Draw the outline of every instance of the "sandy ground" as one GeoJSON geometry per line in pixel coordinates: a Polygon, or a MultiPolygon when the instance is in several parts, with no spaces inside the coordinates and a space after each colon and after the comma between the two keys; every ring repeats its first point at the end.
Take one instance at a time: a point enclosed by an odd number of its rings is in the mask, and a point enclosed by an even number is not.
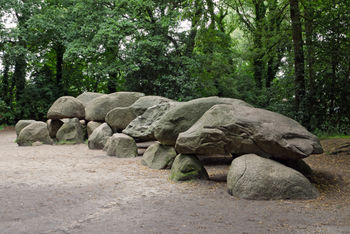
{"type": "MultiPolygon", "coordinates": [[[[312,156],[306,161],[316,170],[313,180],[321,191],[320,198],[310,201],[250,201],[234,198],[226,192],[226,176],[229,165],[206,165],[211,180],[207,181],[176,183],[168,181],[169,170],[153,170],[140,165],[140,158],[124,159],[109,157],[102,151],[91,150],[85,145],[65,145],[26,147],[19,147],[14,142],[16,137],[14,130],[2,130],[0,134],[0,233],[149,233],[350,233],[350,193],[349,188],[350,168],[348,164],[333,162],[337,167],[335,171],[330,170],[332,161],[321,161],[328,155],[312,156]]],[[[350,161],[350,155],[342,155],[344,160],[350,161]]]]}

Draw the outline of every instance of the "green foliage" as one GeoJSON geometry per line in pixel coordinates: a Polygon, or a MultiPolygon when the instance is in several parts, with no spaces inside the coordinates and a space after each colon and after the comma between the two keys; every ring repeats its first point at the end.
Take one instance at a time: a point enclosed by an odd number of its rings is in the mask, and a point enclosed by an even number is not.
{"type": "Polygon", "coordinates": [[[1,98],[0,101],[0,125],[3,126],[5,124],[14,124],[15,122],[15,114],[11,108],[11,107],[6,104],[1,98]]]}
{"type": "Polygon", "coordinates": [[[61,1],[19,0],[9,0],[0,5],[0,123],[14,124],[18,119],[45,119],[47,110],[57,97],[64,95],[76,96],[85,91],[108,93],[122,90],[143,92],[152,95],[159,95],[182,101],[205,96],[215,95],[242,99],[254,105],[287,115],[303,123],[311,130],[318,134],[350,134],[350,84],[349,79],[350,69],[348,56],[350,52],[350,2],[345,0],[299,1],[305,44],[304,48],[306,56],[305,95],[298,110],[295,109],[295,95],[296,91],[292,39],[288,1],[274,0],[263,1],[213,0],[173,0],[119,0],[65,0],[61,1]],[[5,15],[12,15],[17,23],[16,27],[9,29],[5,27],[5,15]]]}

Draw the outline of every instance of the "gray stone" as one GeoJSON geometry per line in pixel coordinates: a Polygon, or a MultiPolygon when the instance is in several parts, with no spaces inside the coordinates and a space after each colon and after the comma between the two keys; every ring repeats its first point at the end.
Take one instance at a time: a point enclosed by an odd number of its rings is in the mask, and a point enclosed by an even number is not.
{"type": "Polygon", "coordinates": [[[163,103],[174,102],[173,100],[164,97],[158,96],[146,96],[139,98],[135,103],[130,106],[137,117],[141,115],[149,108],[153,106],[158,105],[163,103]]]}
{"type": "Polygon", "coordinates": [[[146,141],[151,140],[155,140],[154,134],[154,130],[157,125],[159,121],[166,112],[175,107],[178,103],[174,102],[167,102],[169,103],[158,104],[160,105],[153,106],[147,109],[143,114],[132,121],[130,123],[123,131],[123,133],[133,137],[134,138],[140,140],[146,141]]]}
{"type": "Polygon", "coordinates": [[[163,97],[157,96],[145,96],[140,98],[134,103],[131,106],[127,107],[118,107],[114,109],[107,113],[105,120],[112,128],[114,132],[125,129],[136,117],[141,115],[150,107],[164,103],[173,102],[175,102],[171,100],[163,97]]]}
{"type": "Polygon", "coordinates": [[[17,144],[20,146],[30,146],[35,142],[41,142],[44,144],[52,144],[52,141],[49,135],[49,132],[46,123],[38,121],[37,121],[28,125],[20,131],[19,135],[17,139],[17,144]]]}
{"type": "Polygon", "coordinates": [[[87,103],[96,98],[99,97],[106,95],[106,94],[91,92],[85,92],[76,97],[84,106],[85,108],[87,104],[87,103]]]}
{"type": "Polygon", "coordinates": [[[285,166],[275,161],[258,156],[254,154],[247,154],[249,155],[244,155],[233,160],[228,173],[227,180],[227,185],[229,193],[234,196],[241,198],[253,200],[264,200],[287,199],[315,199],[319,194],[317,190],[302,174],[295,170],[285,166]]]}
{"type": "Polygon", "coordinates": [[[90,136],[94,130],[100,126],[101,125],[103,124],[101,122],[89,121],[87,125],[87,134],[89,138],[90,136]]]}
{"type": "Polygon", "coordinates": [[[86,120],[93,121],[105,121],[105,118],[108,112],[115,108],[120,107],[127,107],[131,105],[137,100],[144,95],[143,93],[133,92],[117,92],[110,94],[101,96],[94,99],[87,103],[85,110],[86,112],[86,120]]]}
{"type": "Polygon", "coordinates": [[[137,116],[132,109],[133,108],[127,107],[117,107],[107,113],[105,120],[111,127],[113,131],[113,132],[117,132],[118,130],[122,130],[126,128],[130,122],[136,118],[137,116]]]}
{"type": "Polygon", "coordinates": [[[53,104],[48,111],[47,115],[48,119],[55,119],[72,118],[76,118],[83,119],[85,116],[85,109],[83,104],[77,99],[73,97],[69,96],[65,96],[58,98],[53,104]]]}
{"type": "Polygon", "coordinates": [[[89,149],[103,149],[109,137],[112,136],[113,133],[111,128],[109,127],[107,123],[103,123],[92,132],[88,139],[88,145],[89,149]]]}
{"type": "Polygon", "coordinates": [[[54,139],[55,138],[56,138],[57,131],[62,127],[63,123],[63,121],[59,120],[54,120],[51,119],[47,120],[47,125],[49,132],[50,137],[54,139]]]}
{"type": "Polygon", "coordinates": [[[154,131],[155,138],[163,144],[168,145],[175,145],[178,134],[187,130],[209,109],[213,106],[217,104],[233,104],[245,106],[250,106],[250,105],[240,100],[227,98],[211,97],[206,98],[202,98],[183,103],[180,103],[173,108],[164,115],[157,124],[157,125],[154,131]]]}
{"type": "Polygon", "coordinates": [[[33,120],[19,120],[15,126],[16,135],[19,136],[21,130],[27,126],[37,121],[33,120]]]}
{"type": "Polygon", "coordinates": [[[138,156],[136,143],[134,139],[131,137],[124,134],[116,133],[108,139],[104,149],[107,153],[107,155],[111,156],[115,156],[119,158],[127,158],[136,157],[138,156]]]}
{"type": "Polygon", "coordinates": [[[171,168],[172,164],[174,160],[177,155],[174,147],[161,145],[160,143],[156,143],[147,148],[147,149],[144,153],[141,161],[142,165],[148,166],[149,167],[153,169],[162,169],[171,168]]]}
{"type": "Polygon", "coordinates": [[[180,154],[178,155],[177,155],[172,165],[171,172],[169,179],[171,180],[178,181],[182,181],[198,179],[208,179],[209,177],[206,170],[198,158],[194,155],[186,155],[180,154]]]}
{"type": "Polygon", "coordinates": [[[86,134],[83,127],[80,122],[78,118],[73,118],[63,124],[61,128],[57,131],[56,137],[58,141],[62,142],[66,142],[83,143],[85,139],[86,134]]]}
{"type": "Polygon", "coordinates": [[[177,152],[187,154],[231,153],[239,155],[252,153],[269,158],[285,160],[296,160],[307,157],[311,154],[323,153],[323,151],[318,138],[309,132],[297,122],[280,114],[265,110],[242,105],[216,105],[208,111],[187,131],[180,134],[177,140],[176,147],[177,152]]]}

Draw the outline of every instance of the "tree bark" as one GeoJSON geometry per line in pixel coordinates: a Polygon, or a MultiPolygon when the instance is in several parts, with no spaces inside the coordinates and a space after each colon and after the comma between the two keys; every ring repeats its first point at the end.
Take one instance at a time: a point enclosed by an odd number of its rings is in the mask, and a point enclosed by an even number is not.
{"type": "Polygon", "coordinates": [[[5,59],[6,55],[5,55],[3,60],[4,64],[4,69],[2,83],[2,97],[7,106],[10,106],[11,100],[10,101],[9,84],[9,70],[10,66],[6,58],[5,59]]]}
{"type": "Polygon", "coordinates": [[[265,17],[266,11],[266,6],[264,5],[264,1],[258,0],[257,1],[253,1],[254,5],[255,13],[255,31],[253,32],[254,40],[254,46],[255,54],[253,59],[253,63],[254,77],[256,84],[257,87],[261,89],[262,88],[263,74],[265,69],[264,68],[264,62],[262,61],[264,53],[262,50],[262,34],[264,22],[263,22],[265,17]]]}
{"type": "Polygon", "coordinates": [[[316,95],[315,90],[315,79],[313,66],[314,64],[314,52],[312,34],[313,36],[313,18],[314,16],[312,7],[310,5],[306,5],[305,8],[305,26],[306,46],[307,54],[306,59],[307,63],[308,85],[308,90],[309,90],[307,98],[307,110],[308,114],[306,122],[306,127],[311,128],[311,119],[314,112],[314,107],[316,103],[315,98],[316,95]]]}
{"type": "Polygon", "coordinates": [[[303,102],[305,94],[305,79],[304,74],[305,76],[304,65],[305,67],[304,60],[303,42],[302,37],[302,30],[300,17],[300,13],[299,4],[298,0],[290,0],[290,10],[292,26],[292,33],[294,52],[295,86],[295,107],[296,111],[301,111],[301,105],[303,102]]]}
{"type": "Polygon", "coordinates": [[[63,63],[64,65],[63,57],[65,52],[65,48],[63,45],[59,44],[55,46],[56,56],[56,81],[57,93],[58,97],[63,95],[64,94],[65,94],[64,90],[63,79],[63,63]]]}

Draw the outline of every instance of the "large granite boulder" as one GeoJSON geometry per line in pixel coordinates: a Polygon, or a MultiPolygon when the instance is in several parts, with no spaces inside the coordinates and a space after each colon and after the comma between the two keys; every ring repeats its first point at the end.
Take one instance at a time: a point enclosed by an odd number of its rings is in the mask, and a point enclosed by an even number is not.
{"type": "Polygon", "coordinates": [[[161,145],[160,143],[156,143],[147,148],[147,149],[144,153],[141,161],[142,165],[148,166],[149,167],[153,169],[162,169],[171,168],[173,162],[177,154],[174,147],[170,146],[161,145]]]}
{"type": "Polygon", "coordinates": [[[37,121],[33,120],[20,120],[16,123],[15,128],[16,134],[18,137],[22,129],[31,124],[37,121]]]}
{"type": "Polygon", "coordinates": [[[250,105],[240,100],[227,98],[211,97],[206,98],[202,98],[178,104],[164,115],[157,124],[154,132],[155,138],[163,144],[168,145],[175,145],[178,134],[187,130],[209,109],[213,106],[217,104],[232,104],[246,106],[250,106],[250,105]]]}
{"type": "Polygon", "coordinates": [[[85,119],[91,121],[105,121],[105,118],[108,112],[117,107],[127,107],[131,105],[137,100],[144,95],[143,93],[133,92],[118,92],[110,94],[95,98],[88,103],[87,104],[85,109],[86,113],[85,119]]]}
{"type": "Polygon", "coordinates": [[[82,143],[84,142],[86,134],[83,127],[78,118],[72,118],[74,119],[70,119],[63,124],[59,129],[56,134],[56,137],[59,142],[65,142],[82,143]]]}
{"type": "Polygon", "coordinates": [[[112,136],[113,133],[111,128],[109,127],[107,123],[103,123],[92,132],[88,139],[88,145],[89,149],[103,149],[109,137],[112,136]]]}
{"type": "Polygon", "coordinates": [[[103,124],[101,122],[89,121],[87,125],[87,134],[89,138],[90,136],[94,130],[100,126],[101,125],[103,124]]]}
{"type": "Polygon", "coordinates": [[[50,137],[54,139],[55,137],[56,139],[56,135],[58,131],[62,126],[64,124],[63,121],[59,120],[54,120],[50,119],[48,120],[47,121],[47,125],[49,132],[50,137]]]}
{"type": "Polygon", "coordinates": [[[137,101],[130,106],[137,117],[141,115],[150,107],[164,103],[173,102],[175,102],[172,100],[164,97],[158,96],[146,96],[139,98],[137,101]]]}
{"type": "Polygon", "coordinates": [[[275,161],[258,156],[254,154],[247,154],[249,155],[244,155],[233,160],[228,173],[227,180],[227,185],[229,193],[234,196],[241,198],[255,200],[290,199],[311,199],[316,198],[319,194],[317,190],[302,174],[295,170],[285,166],[275,161]]]}
{"type": "Polygon", "coordinates": [[[20,146],[30,146],[34,143],[36,142],[40,142],[44,144],[51,144],[53,143],[49,135],[49,132],[46,123],[38,121],[37,121],[28,125],[20,131],[19,135],[16,142],[20,146]]]}
{"type": "Polygon", "coordinates": [[[124,134],[116,133],[109,137],[105,146],[103,150],[107,152],[107,155],[111,156],[115,156],[119,158],[126,158],[137,157],[138,155],[137,150],[137,146],[135,140],[131,137],[124,134]]]}
{"type": "Polygon", "coordinates": [[[178,104],[177,102],[166,102],[168,103],[164,103],[148,108],[143,114],[132,121],[130,123],[123,131],[123,133],[133,137],[134,138],[143,141],[155,140],[154,132],[155,128],[158,124],[163,115],[178,104]]]}
{"type": "Polygon", "coordinates": [[[136,118],[137,116],[132,109],[133,108],[127,107],[117,107],[107,113],[105,120],[111,127],[113,131],[113,132],[117,132],[118,130],[122,130],[126,128],[130,122],[136,118]]]}
{"type": "Polygon", "coordinates": [[[72,118],[76,118],[83,119],[85,116],[85,109],[83,104],[77,99],[73,97],[69,96],[65,96],[58,98],[53,104],[48,111],[47,116],[48,119],[57,119],[72,118]]]}
{"type": "Polygon", "coordinates": [[[105,120],[112,128],[114,132],[125,129],[129,124],[132,121],[138,116],[142,115],[148,108],[157,105],[164,103],[173,102],[175,102],[171,100],[163,97],[157,96],[145,96],[140,98],[134,103],[128,107],[118,107],[114,109],[107,113],[105,120]]]}
{"type": "Polygon", "coordinates": [[[91,92],[85,92],[76,97],[84,106],[85,108],[87,104],[87,103],[96,98],[106,95],[106,94],[91,92]]]}
{"type": "Polygon", "coordinates": [[[253,153],[264,157],[285,160],[296,160],[307,157],[311,154],[315,154],[322,153],[323,151],[318,138],[309,132],[297,122],[280,114],[265,110],[242,105],[216,105],[208,111],[187,131],[180,134],[177,140],[176,147],[177,152],[187,154],[233,153],[239,155],[253,153]]]}
{"type": "Polygon", "coordinates": [[[171,172],[169,179],[171,180],[178,181],[182,181],[198,179],[208,179],[209,177],[207,172],[202,164],[198,158],[194,155],[187,155],[179,154],[175,159],[172,165],[171,172]]]}

